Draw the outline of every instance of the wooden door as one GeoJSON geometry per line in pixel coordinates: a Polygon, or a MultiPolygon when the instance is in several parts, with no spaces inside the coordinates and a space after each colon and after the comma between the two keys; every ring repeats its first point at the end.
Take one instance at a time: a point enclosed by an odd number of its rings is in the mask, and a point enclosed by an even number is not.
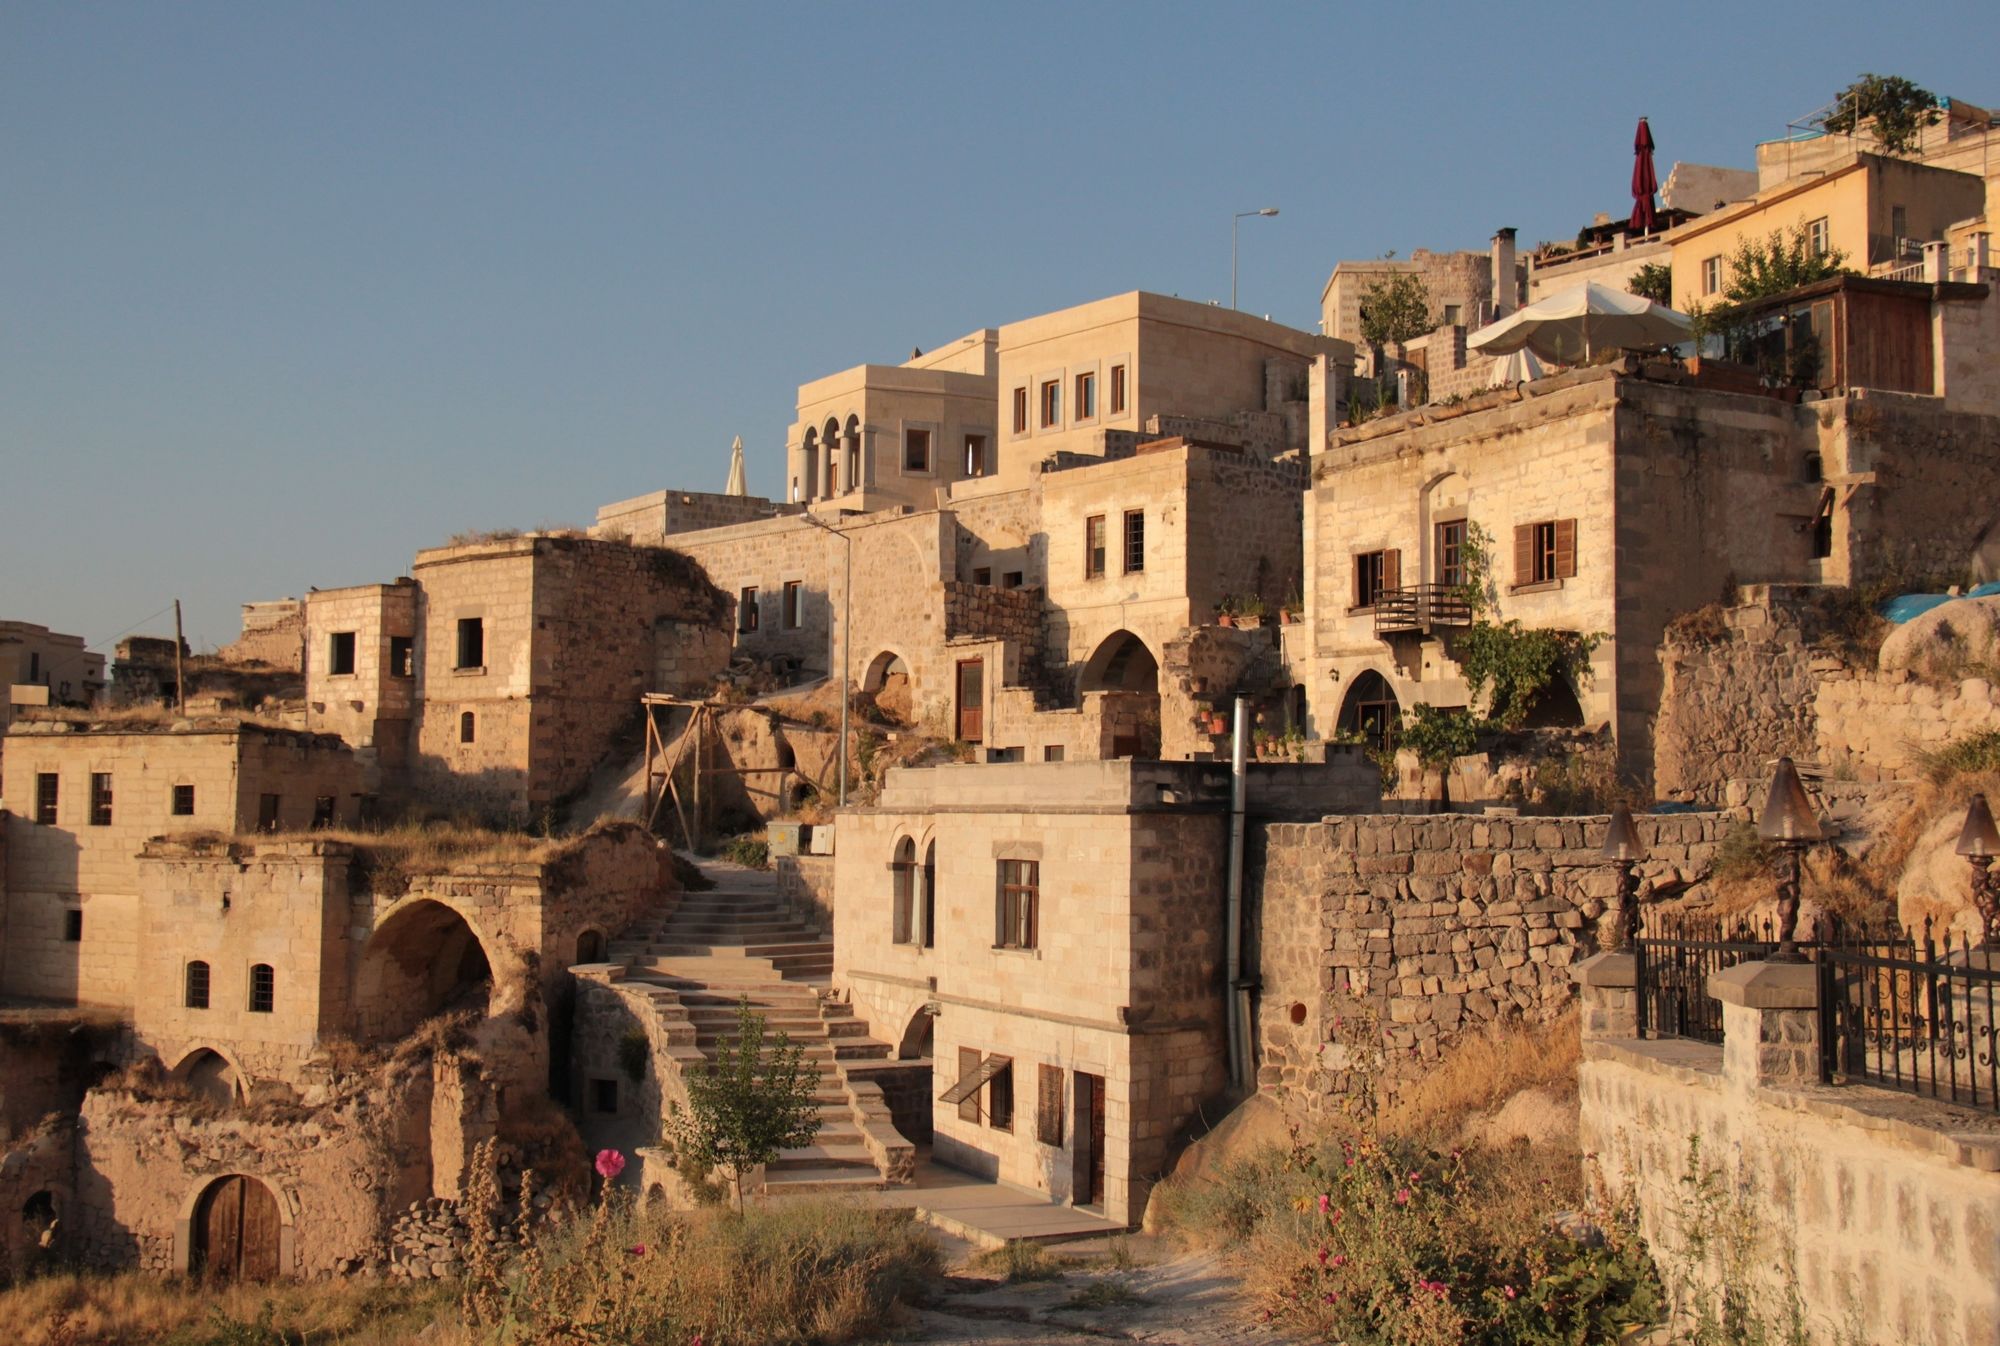
{"type": "Polygon", "coordinates": [[[1097,1205],[1103,1203],[1105,1184],[1105,1085],[1102,1077],[1078,1071],[1074,1075],[1076,1086],[1075,1168],[1073,1178],[1073,1205],[1097,1205]]]}
{"type": "Polygon", "coordinates": [[[219,1280],[269,1280],[277,1276],[280,1223],[275,1197],[260,1181],[235,1174],[213,1184],[199,1202],[194,1222],[190,1269],[193,1274],[219,1280]]]}
{"type": "Polygon", "coordinates": [[[983,737],[983,660],[961,660],[957,666],[958,739],[970,743],[982,742],[983,737]]]}

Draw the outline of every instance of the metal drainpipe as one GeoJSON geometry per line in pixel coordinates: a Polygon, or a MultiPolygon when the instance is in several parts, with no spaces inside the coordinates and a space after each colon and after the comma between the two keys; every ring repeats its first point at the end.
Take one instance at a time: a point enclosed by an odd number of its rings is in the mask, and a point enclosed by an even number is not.
{"type": "Polygon", "coordinates": [[[1245,697],[1235,698],[1231,759],[1231,810],[1227,886],[1226,948],[1227,952],[1226,1025],[1231,1085],[1242,1087],[1250,1074],[1242,999],[1239,988],[1242,976],[1242,901],[1247,783],[1245,759],[1248,711],[1245,697]]]}

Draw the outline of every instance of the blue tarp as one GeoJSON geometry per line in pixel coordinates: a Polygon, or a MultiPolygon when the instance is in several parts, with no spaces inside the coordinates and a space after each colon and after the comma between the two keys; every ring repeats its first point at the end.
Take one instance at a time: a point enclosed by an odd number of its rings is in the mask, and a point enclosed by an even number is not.
{"type": "MultiPolygon", "coordinates": [[[[1881,615],[1892,624],[1903,624],[1947,602],[1953,601],[1955,596],[1946,594],[1904,594],[1886,601],[1879,608],[1881,615]]],[[[1984,597],[2000,595],[2000,580],[1977,586],[1967,591],[1962,597],[1984,597]]]]}

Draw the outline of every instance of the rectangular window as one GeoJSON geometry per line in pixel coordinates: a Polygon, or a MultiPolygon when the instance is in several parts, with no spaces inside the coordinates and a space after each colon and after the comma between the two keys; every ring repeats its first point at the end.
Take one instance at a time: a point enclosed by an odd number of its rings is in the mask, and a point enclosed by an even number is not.
{"type": "MultiPolygon", "coordinates": [[[[981,1054],[977,1049],[961,1046],[958,1050],[958,1079],[967,1081],[978,1072],[981,1062],[981,1054]]],[[[976,1091],[957,1102],[959,1120],[977,1122],[979,1115],[979,1103],[976,1091]]]]}
{"type": "Polygon", "coordinates": [[[175,785],[172,789],[171,811],[173,816],[182,817],[194,816],[195,810],[195,786],[191,785],[175,785]]]}
{"type": "Polygon", "coordinates": [[[1456,304],[1448,304],[1443,306],[1443,326],[1455,326],[1460,325],[1461,317],[1461,306],[1456,304]]]}
{"type": "Polygon", "coordinates": [[[1106,564],[1106,518],[1101,516],[1089,516],[1086,521],[1085,568],[1085,579],[1095,579],[1104,577],[1106,564]]]}
{"type": "Polygon", "coordinates": [[[1145,567],[1145,532],[1143,511],[1127,511],[1124,515],[1124,573],[1130,574],[1143,572],[1145,567]]]}
{"type": "Polygon", "coordinates": [[[1453,520],[1439,523],[1436,529],[1436,583],[1451,587],[1458,587],[1466,584],[1465,552],[1466,520],[1453,520]]]}
{"type": "Polygon", "coordinates": [[[1011,1064],[1003,1067],[993,1075],[988,1085],[988,1116],[989,1126],[997,1130],[1009,1132],[1013,1131],[1013,1118],[1014,1106],[1011,1064]]]}
{"type": "Polygon", "coordinates": [[[1110,373],[1109,413],[1114,416],[1123,413],[1127,408],[1127,367],[1121,364],[1112,366],[1110,373]]]}
{"type": "Polygon", "coordinates": [[[756,586],[742,588],[739,597],[739,633],[755,632],[759,625],[759,612],[756,586]]]}
{"type": "Polygon", "coordinates": [[[991,571],[989,566],[974,569],[973,576],[973,584],[984,587],[991,585],[991,571]]]}
{"type": "Polygon", "coordinates": [[[58,815],[59,777],[57,773],[39,773],[36,778],[36,820],[38,824],[51,826],[56,824],[58,815]]]}
{"type": "Polygon", "coordinates": [[[1515,585],[1529,585],[1555,582],[1576,576],[1576,520],[1560,519],[1518,525],[1515,530],[1515,585]]]}
{"type": "Polygon", "coordinates": [[[109,826],[113,819],[113,797],[112,776],[108,773],[92,773],[91,781],[90,825],[95,826],[109,826]]]}
{"type": "Polygon", "coordinates": [[[783,584],[781,618],[784,629],[799,629],[802,624],[802,581],[788,581],[783,584]]]}
{"type": "Polygon", "coordinates": [[[1095,371],[1076,374],[1075,379],[1075,416],[1079,419],[1090,419],[1096,416],[1095,386],[1095,371]]]}
{"type": "Polygon", "coordinates": [[[1704,259],[1701,263],[1701,291],[1703,295],[1713,295],[1719,293],[1722,287],[1721,275],[1722,259],[1719,255],[1704,259]]]}
{"type": "Polygon", "coordinates": [[[618,1085],[616,1080],[606,1079],[592,1079],[591,1084],[591,1106],[593,1111],[602,1114],[615,1114],[618,1110],[618,1085]]]}
{"type": "Polygon", "coordinates": [[[1003,948],[1030,949],[1036,948],[1038,917],[1039,861],[1001,860],[998,866],[1000,892],[998,905],[997,946],[1003,948]]]}
{"type": "Polygon", "coordinates": [[[81,942],[83,933],[83,912],[79,909],[65,909],[63,938],[65,942],[81,942]]]}
{"type": "Polygon", "coordinates": [[[905,454],[904,471],[912,473],[926,473],[930,472],[931,452],[931,430],[910,428],[905,430],[905,454]]]}
{"type": "Polygon", "coordinates": [[[350,632],[334,632],[329,636],[328,675],[339,676],[353,675],[356,670],[356,633],[350,632]]]}
{"type": "Polygon", "coordinates": [[[1011,590],[1022,587],[1024,582],[1024,572],[1004,572],[1002,588],[1011,590]]]}
{"type": "Polygon", "coordinates": [[[391,636],[389,640],[389,671],[391,676],[405,678],[414,677],[414,638],[406,636],[391,636]]]}
{"type": "Polygon", "coordinates": [[[1042,428],[1050,428],[1058,426],[1061,420],[1061,380],[1050,380],[1042,383],[1040,395],[1040,424],[1042,428]]]}
{"type": "Polygon", "coordinates": [[[206,1009],[210,1007],[210,967],[205,961],[195,960],[187,965],[185,977],[185,1007],[193,1009],[206,1009]]]}
{"type": "Polygon", "coordinates": [[[251,1012],[270,1013],[274,1011],[275,997],[275,973],[271,965],[261,963],[252,966],[250,973],[250,991],[248,1008],[251,1012]]]}
{"type": "Polygon", "coordinates": [[[1065,760],[1066,752],[1064,745],[1044,745],[1042,761],[1047,762],[1061,762],[1065,760]]]}
{"type": "Polygon", "coordinates": [[[967,434],[965,438],[965,463],[964,472],[967,477],[981,477],[987,474],[989,470],[987,458],[987,437],[982,434],[967,434]]]}
{"type": "Polygon", "coordinates": [[[1017,435],[1024,434],[1028,432],[1028,389],[1024,386],[1012,389],[1012,432],[1017,435]]]}
{"type": "Polygon", "coordinates": [[[319,796],[315,798],[312,826],[316,829],[332,828],[335,819],[336,796],[319,796]]]}
{"type": "Polygon", "coordinates": [[[1041,1064],[1038,1069],[1037,1141],[1045,1146],[1060,1147],[1064,1144],[1064,1103],[1063,1094],[1065,1075],[1063,1068],[1057,1065],[1041,1064]]]}
{"type": "Polygon", "coordinates": [[[281,809],[281,796],[274,793],[260,794],[258,826],[260,831],[275,832],[279,829],[281,809]]]}
{"type": "Polygon", "coordinates": [[[28,680],[30,684],[42,682],[42,677],[39,652],[30,651],[29,660],[29,673],[28,680]]]}
{"type": "Polygon", "coordinates": [[[476,617],[460,618],[457,624],[457,662],[455,667],[459,669],[482,669],[484,665],[483,619],[476,617]]]}
{"type": "Polygon", "coordinates": [[[1821,217],[1808,222],[1807,233],[1809,246],[1813,255],[1822,256],[1830,251],[1830,237],[1829,218],[1821,217]]]}
{"type": "Polygon", "coordinates": [[[1400,552],[1395,549],[1385,549],[1378,551],[1356,554],[1354,558],[1354,608],[1367,609],[1375,607],[1383,591],[1400,588],[1400,552]]]}

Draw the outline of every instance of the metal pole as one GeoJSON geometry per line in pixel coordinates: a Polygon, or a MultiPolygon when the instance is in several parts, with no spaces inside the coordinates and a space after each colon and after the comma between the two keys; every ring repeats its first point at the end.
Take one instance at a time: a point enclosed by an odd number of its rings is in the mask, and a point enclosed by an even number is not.
{"type": "Polygon", "coordinates": [[[841,641],[842,645],[840,753],[838,794],[840,807],[845,808],[848,791],[849,719],[851,701],[852,585],[852,539],[845,534],[835,533],[845,547],[845,569],[841,641]]]}
{"type": "Polygon", "coordinates": [[[1233,311],[1238,308],[1237,292],[1238,266],[1238,236],[1239,226],[1241,215],[1232,216],[1232,275],[1231,306],[1233,311]]]}
{"type": "Polygon", "coordinates": [[[182,629],[181,601],[176,599],[174,603],[175,625],[175,648],[176,694],[178,713],[185,717],[186,711],[185,683],[183,661],[184,639],[182,629]]]}
{"type": "Polygon", "coordinates": [[[1227,960],[1226,1025],[1231,1084],[1243,1087],[1250,1074],[1246,1038],[1246,1025],[1241,1002],[1242,962],[1242,895],[1245,839],[1247,700],[1241,696],[1235,697],[1231,759],[1231,811],[1227,883],[1226,956],[1227,960]]]}

